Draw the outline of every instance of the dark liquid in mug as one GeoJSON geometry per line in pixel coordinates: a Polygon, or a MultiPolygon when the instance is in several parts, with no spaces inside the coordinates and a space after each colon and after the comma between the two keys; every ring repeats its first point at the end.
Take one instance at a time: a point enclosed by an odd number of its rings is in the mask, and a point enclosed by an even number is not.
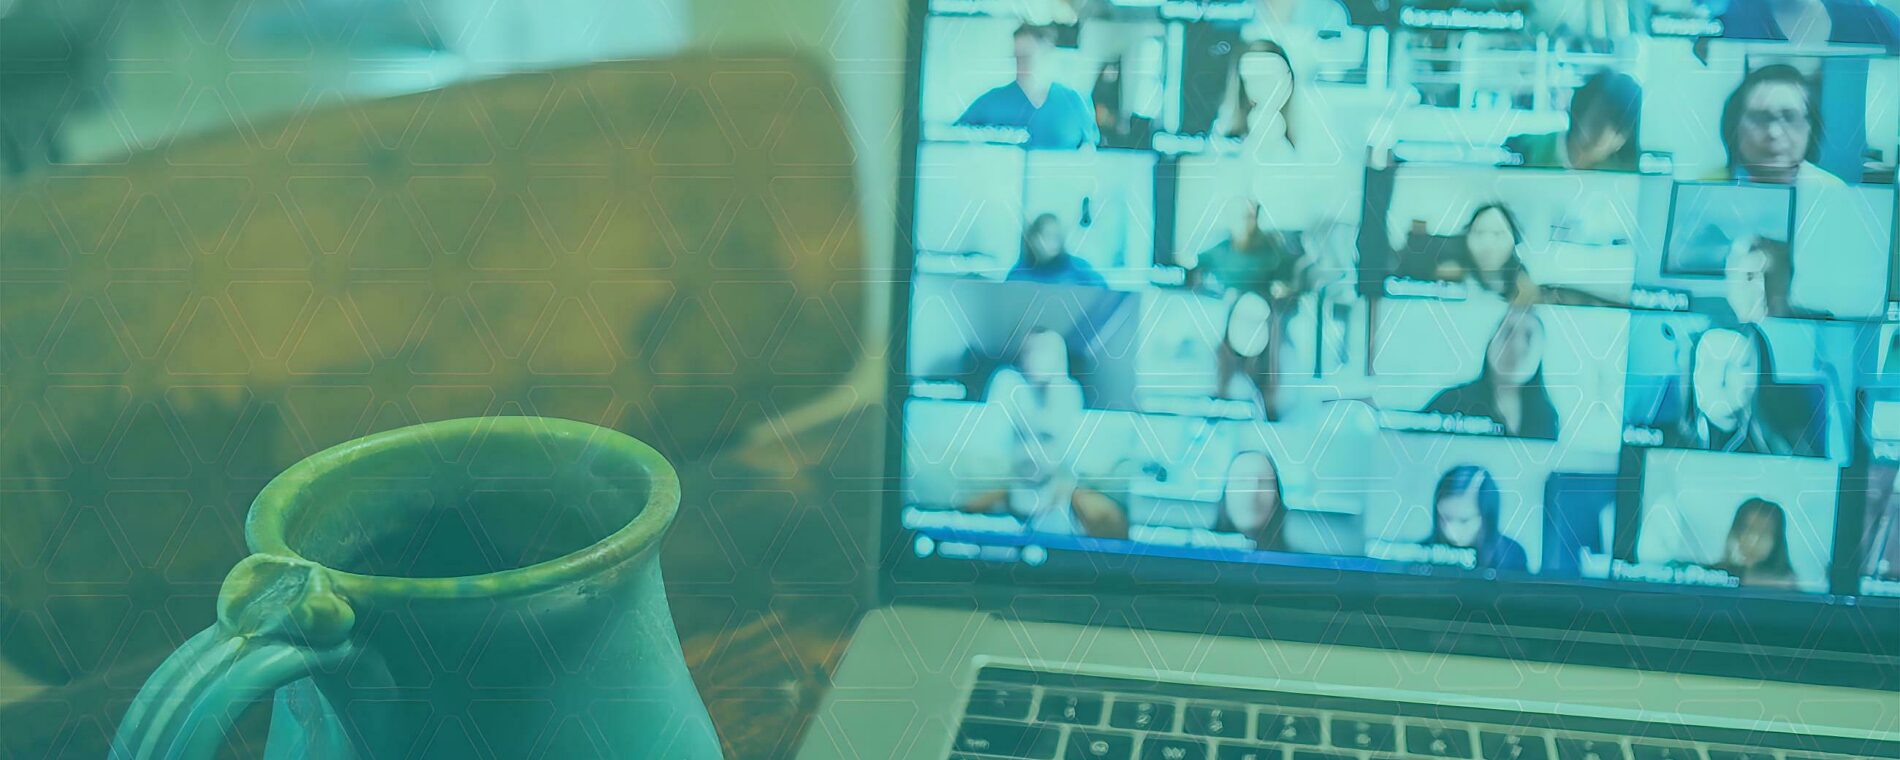
{"type": "Polygon", "coordinates": [[[552,560],[588,548],[626,526],[645,504],[645,489],[598,485],[592,488],[542,489],[483,489],[419,490],[395,488],[357,490],[346,509],[325,509],[321,518],[290,543],[305,557],[326,566],[351,573],[389,577],[434,578],[481,575],[512,570],[552,560]]]}

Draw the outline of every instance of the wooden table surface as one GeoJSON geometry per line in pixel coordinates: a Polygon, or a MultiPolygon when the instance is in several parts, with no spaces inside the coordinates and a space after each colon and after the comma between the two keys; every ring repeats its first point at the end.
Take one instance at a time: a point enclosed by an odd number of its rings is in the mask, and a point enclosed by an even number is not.
{"type": "MultiPolygon", "coordinates": [[[[681,469],[684,503],[662,555],[669,596],[685,656],[729,758],[790,758],[865,603],[869,517],[879,488],[875,473],[879,416],[871,409],[818,427],[800,438],[818,441],[819,454],[802,462],[779,446],[754,447],[681,469]]],[[[136,688],[136,679],[109,673],[58,688],[13,682],[0,691],[0,758],[103,757],[117,715],[136,688]]],[[[256,757],[269,724],[265,709],[252,709],[226,751],[226,758],[256,757]]],[[[135,661],[126,669],[143,673],[151,664],[135,661]]]]}

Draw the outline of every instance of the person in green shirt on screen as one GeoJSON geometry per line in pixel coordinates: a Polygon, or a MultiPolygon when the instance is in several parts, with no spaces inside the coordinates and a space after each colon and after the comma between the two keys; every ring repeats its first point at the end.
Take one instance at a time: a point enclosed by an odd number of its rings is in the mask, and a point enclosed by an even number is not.
{"type": "Polygon", "coordinates": [[[1640,151],[1639,140],[1643,93],[1640,84],[1627,74],[1603,69],[1593,74],[1573,91],[1569,108],[1569,127],[1553,133],[1517,135],[1507,140],[1504,147],[1519,156],[1523,167],[1633,172],[1637,170],[1640,151]]]}

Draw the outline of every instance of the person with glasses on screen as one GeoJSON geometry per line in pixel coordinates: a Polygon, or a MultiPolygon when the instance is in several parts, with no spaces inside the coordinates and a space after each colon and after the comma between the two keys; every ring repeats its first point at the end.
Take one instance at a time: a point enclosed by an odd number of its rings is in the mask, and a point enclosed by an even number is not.
{"type": "Polygon", "coordinates": [[[986,390],[986,402],[1005,416],[1011,429],[1009,487],[981,494],[964,505],[966,511],[988,513],[1005,512],[1020,519],[1029,533],[1127,538],[1127,516],[1113,500],[1079,483],[1072,459],[1085,406],[1084,390],[1070,372],[1070,351],[1066,339],[1055,331],[1037,328],[1024,337],[1012,365],[1001,366],[992,376],[986,390]]]}
{"type": "Polygon", "coordinates": [[[1424,543],[1429,546],[1441,546],[1475,551],[1475,565],[1470,569],[1515,572],[1528,572],[1528,554],[1520,543],[1501,532],[1501,494],[1494,477],[1484,467],[1464,465],[1449,470],[1439,481],[1434,491],[1432,509],[1432,532],[1424,543]]]}
{"type": "Polygon", "coordinates": [[[1720,128],[1728,162],[1723,173],[1714,179],[1786,185],[1843,186],[1845,181],[1811,162],[1818,156],[1824,128],[1814,85],[1800,70],[1786,64],[1773,64],[1750,71],[1724,104],[1720,128]]]}
{"type": "Polygon", "coordinates": [[[1593,74],[1573,91],[1568,111],[1569,125],[1567,129],[1552,133],[1515,136],[1506,141],[1505,147],[1519,156],[1523,167],[1632,172],[1638,168],[1640,126],[1643,94],[1641,85],[1630,75],[1603,69],[1593,74]]]}
{"type": "Polygon", "coordinates": [[[1543,364],[1546,341],[1546,330],[1541,318],[1529,308],[1514,308],[1506,313],[1487,345],[1480,374],[1475,381],[1441,391],[1428,403],[1425,412],[1483,418],[1498,423],[1502,435],[1555,441],[1560,431],[1559,418],[1544,381],[1543,364]]]}
{"type": "Polygon", "coordinates": [[[1665,430],[1665,443],[1672,447],[1725,452],[1779,455],[1812,455],[1811,446],[1797,447],[1792,436],[1778,424],[1773,411],[1763,403],[1763,392],[1776,386],[1772,355],[1764,333],[1755,325],[1745,324],[1709,329],[1697,339],[1690,358],[1688,397],[1683,420],[1672,430],[1665,430]]]}
{"type": "Polygon", "coordinates": [[[1105,287],[1105,280],[1087,261],[1067,251],[1066,244],[1066,232],[1056,214],[1044,213],[1032,220],[1022,235],[1020,259],[1007,275],[1007,281],[1033,282],[1098,287],[1105,287]]]}
{"type": "Polygon", "coordinates": [[[1015,80],[992,89],[977,98],[957,120],[958,125],[1018,128],[1027,130],[1026,146],[1031,148],[1070,149],[1096,145],[1100,138],[1092,109],[1078,92],[1052,79],[1050,59],[1055,51],[1056,33],[1052,27],[1024,24],[1013,35],[1015,80]]]}
{"type": "Polygon", "coordinates": [[[1285,533],[1286,509],[1278,468],[1272,457],[1263,451],[1247,450],[1235,456],[1228,467],[1214,530],[1221,533],[1237,534],[1247,538],[1257,551],[1286,551],[1285,533]]]}
{"type": "Polygon", "coordinates": [[[1798,579],[1791,564],[1785,510],[1778,504],[1759,498],[1752,498],[1742,503],[1735,514],[1724,545],[1723,559],[1713,567],[1735,577],[1743,587],[1793,589],[1798,586],[1798,579]]]}

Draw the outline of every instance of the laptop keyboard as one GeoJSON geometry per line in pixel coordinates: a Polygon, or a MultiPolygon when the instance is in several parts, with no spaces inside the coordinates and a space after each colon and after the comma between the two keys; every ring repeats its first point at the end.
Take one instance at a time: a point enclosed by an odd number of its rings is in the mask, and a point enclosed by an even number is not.
{"type": "Polygon", "coordinates": [[[1865,760],[1900,758],[1900,744],[1557,716],[1392,702],[987,668],[979,673],[953,744],[951,760],[1014,758],[1045,760],[1865,760]]]}

